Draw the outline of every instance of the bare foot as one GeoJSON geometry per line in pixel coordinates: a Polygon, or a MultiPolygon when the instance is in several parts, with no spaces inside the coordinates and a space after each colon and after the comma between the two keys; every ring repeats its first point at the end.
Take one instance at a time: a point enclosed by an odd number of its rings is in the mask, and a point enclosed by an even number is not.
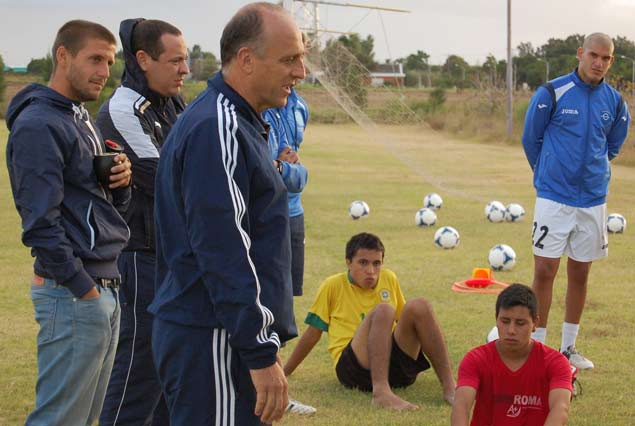
{"type": "Polygon", "coordinates": [[[411,411],[420,409],[418,406],[400,398],[392,392],[373,395],[372,404],[378,407],[392,409],[398,411],[411,411]]]}

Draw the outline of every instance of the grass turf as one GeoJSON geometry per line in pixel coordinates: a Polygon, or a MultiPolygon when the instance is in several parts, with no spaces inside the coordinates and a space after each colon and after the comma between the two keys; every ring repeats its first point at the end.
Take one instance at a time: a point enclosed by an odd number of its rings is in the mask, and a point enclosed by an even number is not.
{"type": "MultiPolygon", "coordinates": [[[[500,143],[480,144],[413,127],[382,127],[372,136],[353,125],[310,125],[300,155],[311,176],[304,197],[306,228],[306,263],[304,296],[295,299],[296,318],[301,332],[305,329],[303,320],[322,279],[345,269],[344,246],[350,235],[363,231],[378,233],[387,247],[385,266],[397,272],[406,297],[424,296],[432,302],[446,337],[454,370],[467,350],[484,342],[486,334],[494,324],[494,295],[456,294],[449,289],[454,281],[469,277],[473,267],[486,266],[488,250],[496,243],[510,244],[519,256],[514,271],[494,274],[500,281],[531,283],[533,267],[530,240],[534,196],[530,171],[520,147],[500,143]],[[441,194],[445,203],[439,212],[437,226],[452,225],[461,233],[461,243],[457,249],[446,251],[434,247],[432,239],[436,228],[416,228],[413,215],[421,206],[424,194],[435,191],[441,194]],[[517,202],[526,208],[525,220],[519,223],[488,223],[483,214],[484,205],[493,198],[506,203],[517,202]],[[348,203],[359,198],[370,205],[370,217],[353,222],[347,215],[348,203]]],[[[635,243],[635,233],[627,227],[626,234],[610,236],[610,257],[592,266],[588,298],[577,346],[596,364],[595,370],[580,373],[584,393],[572,405],[569,425],[631,425],[635,412],[634,376],[630,370],[633,360],[635,298],[631,290],[633,274],[631,250],[635,243]]],[[[37,328],[33,320],[28,281],[32,272],[29,250],[20,243],[20,224],[11,196],[6,168],[0,168],[0,231],[0,395],[0,425],[21,425],[33,404],[36,371],[35,342],[37,328]]],[[[417,413],[395,413],[371,408],[369,395],[339,386],[326,350],[327,334],[289,380],[291,397],[319,408],[315,417],[286,416],[281,424],[298,425],[448,425],[451,408],[443,403],[437,377],[431,372],[423,373],[414,385],[396,393],[421,407],[417,413]]],[[[635,218],[635,169],[614,166],[608,212],[619,212],[627,218],[635,218]]],[[[559,346],[566,280],[563,269],[556,280],[548,340],[551,346],[559,346]]],[[[4,123],[0,123],[0,146],[4,151],[7,135],[4,123]]],[[[292,340],[282,352],[283,358],[294,348],[292,340]]]]}

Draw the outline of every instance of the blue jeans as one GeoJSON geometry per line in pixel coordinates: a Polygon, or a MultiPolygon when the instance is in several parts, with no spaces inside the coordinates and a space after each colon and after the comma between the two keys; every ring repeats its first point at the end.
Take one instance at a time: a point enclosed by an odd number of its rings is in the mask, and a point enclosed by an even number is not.
{"type": "Polygon", "coordinates": [[[101,410],[114,359],[118,339],[120,310],[117,298],[117,291],[109,288],[96,287],[101,294],[98,298],[86,300],[75,298],[67,288],[57,285],[54,280],[44,279],[43,285],[31,283],[31,295],[34,306],[36,320],[40,327],[37,339],[37,351],[38,373],[36,388],[36,405],[24,424],[28,426],[81,426],[92,425],[98,417],[101,410]]]}

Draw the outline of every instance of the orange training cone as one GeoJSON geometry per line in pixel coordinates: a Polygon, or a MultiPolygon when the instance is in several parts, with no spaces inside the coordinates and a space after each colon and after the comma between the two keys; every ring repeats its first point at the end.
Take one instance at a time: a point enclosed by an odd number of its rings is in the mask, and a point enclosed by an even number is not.
{"type": "Polygon", "coordinates": [[[453,283],[452,291],[463,293],[497,294],[501,292],[508,284],[494,280],[491,269],[487,268],[477,268],[479,267],[473,269],[472,278],[453,283]]]}

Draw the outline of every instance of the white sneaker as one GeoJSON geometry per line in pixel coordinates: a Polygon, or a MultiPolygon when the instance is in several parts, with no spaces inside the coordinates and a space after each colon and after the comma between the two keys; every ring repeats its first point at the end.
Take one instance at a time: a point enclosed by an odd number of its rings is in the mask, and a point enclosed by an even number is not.
{"type": "Polygon", "coordinates": [[[313,407],[309,405],[304,404],[296,400],[290,399],[286,410],[287,414],[288,413],[300,415],[311,415],[315,414],[317,410],[313,407]]]}
{"type": "Polygon", "coordinates": [[[562,352],[564,356],[568,358],[570,364],[576,367],[580,370],[593,369],[594,365],[593,362],[586,358],[579,352],[577,350],[574,346],[569,346],[566,350],[562,352]]]}

